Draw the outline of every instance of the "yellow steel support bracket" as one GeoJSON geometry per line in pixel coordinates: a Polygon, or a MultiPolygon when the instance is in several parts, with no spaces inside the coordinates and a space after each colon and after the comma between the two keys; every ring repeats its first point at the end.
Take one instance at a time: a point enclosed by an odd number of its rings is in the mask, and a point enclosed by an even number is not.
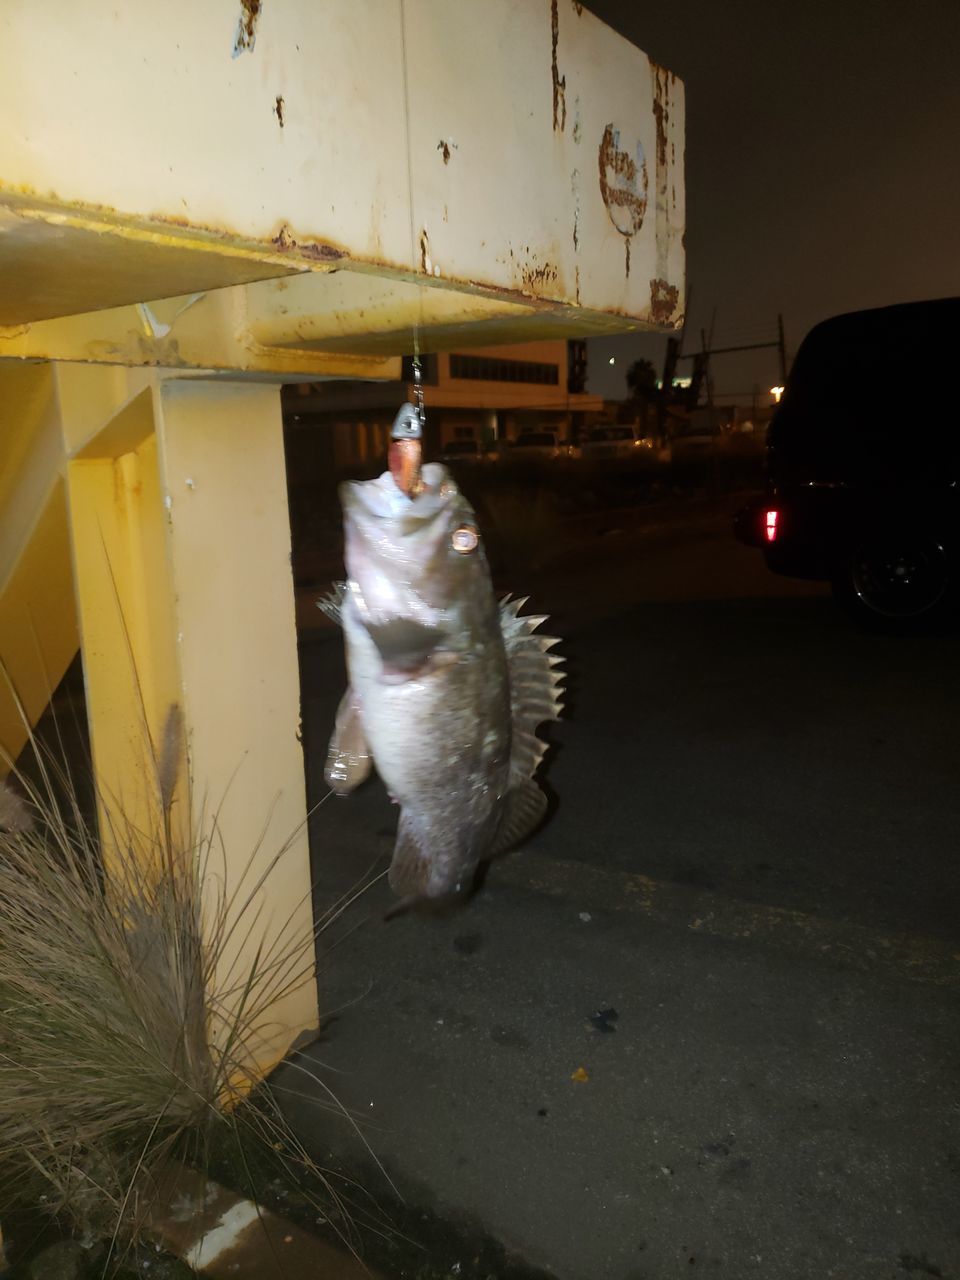
{"type": "MultiPolygon", "coordinates": [[[[279,386],[221,381],[177,381],[104,368],[37,365],[0,370],[0,382],[15,429],[3,433],[5,481],[19,493],[19,504],[5,503],[8,572],[0,584],[0,658],[34,719],[81,643],[95,775],[101,800],[105,855],[109,866],[111,833],[127,822],[147,830],[159,814],[157,763],[170,706],[178,706],[182,728],[181,777],[174,813],[187,853],[215,824],[216,839],[208,851],[208,918],[232,940],[218,953],[218,989],[230,991],[232,975],[248,973],[257,953],[276,956],[294,938],[310,940],[313,932],[303,761],[299,735],[299,687],[279,386]],[[243,928],[222,917],[222,903],[246,903],[243,928]],[[265,872],[281,848],[283,861],[272,875],[265,872]]],[[[262,1070],[278,1062],[298,1034],[317,1025],[316,988],[312,980],[280,995],[251,1053],[262,1070]]],[[[27,730],[9,694],[0,708],[0,739],[7,755],[17,755],[27,730]]]]}

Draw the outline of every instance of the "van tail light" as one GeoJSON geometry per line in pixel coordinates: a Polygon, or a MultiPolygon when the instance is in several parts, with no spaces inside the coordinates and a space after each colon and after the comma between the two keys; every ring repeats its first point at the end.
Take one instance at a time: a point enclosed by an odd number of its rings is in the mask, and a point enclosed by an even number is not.
{"type": "Polygon", "coordinates": [[[764,514],[764,530],[766,542],[772,543],[776,540],[778,531],[779,512],[775,509],[767,509],[764,514]]]}

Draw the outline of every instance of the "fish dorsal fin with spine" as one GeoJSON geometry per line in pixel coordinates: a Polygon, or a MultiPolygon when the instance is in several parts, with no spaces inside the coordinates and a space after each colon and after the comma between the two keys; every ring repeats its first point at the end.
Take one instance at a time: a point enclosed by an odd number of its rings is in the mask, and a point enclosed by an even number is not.
{"type": "Polygon", "coordinates": [[[547,744],[538,737],[536,731],[540,724],[559,719],[562,704],[562,657],[550,655],[549,650],[560,641],[556,638],[535,634],[537,629],[546,619],[545,615],[520,617],[519,612],[526,598],[511,600],[508,595],[500,603],[500,622],[508,664],[511,707],[512,735],[509,787],[519,787],[532,779],[547,749],[547,744]]]}

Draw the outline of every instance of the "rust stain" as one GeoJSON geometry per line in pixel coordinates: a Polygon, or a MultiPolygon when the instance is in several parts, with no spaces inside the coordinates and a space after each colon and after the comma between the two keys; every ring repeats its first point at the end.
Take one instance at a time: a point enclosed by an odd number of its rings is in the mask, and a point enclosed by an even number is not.
{"type": "MultiPolygon", "coordinates": [[[[559,315],[558,302],[555,298],[537,296],[522,288],[516,283],[508,286],[496,284],[488,280],[469,277],[465,277],[458,281],[458,287],[483,297],[520,302],[527,306],[532,306],[545,315],[559,315]]],[[[629,321],[632,329],[637,328],[638,317],[634,312],[622,306],[604,304],[603,311],[604,316],[613,316],[629,321]]],[[[576,289],[580,288],[579,272],[577,268],[576,289]]],[[[497,258],[506,265],[506,256],[497,258]]],[[[511,249],[508,255],[515,257],[511,249]]],[[[558,293],[561,288],[558,282],[558,293]]]]}
{"type": "Polygon", "coordinates": [[[292,236],[288,227],[284,225],[277,234],[271,238],[270,242],[276,250],[285,253],[293,253],[317,261],[335,261],[346,257],[347,253],[343,250],[327,243],[315,241],[300,242],[292,236]]]}
{"type": "Polygon", "coordinates": [[[423,273],[428,275],[432,273],[432,269],[429,248],[429,241],[426,229],[422,229],[419,240],[420,254],[420,268],[423,273]]]}
{"type": "Polygon", "coordinates": [[[677,287],[662,279],[653,279],[650,284],[651,296],[651,314],[654,321],[659,324],[666,324],[671,321],[677,308],[679,299],[679,292],[677,287]]]}
{"type": "Polygon", "coordinates": [[[278,122],[281,129],[284,127],[284,99],[282,95],[277,95],[275,101],[274,112],[277,117],[278,122]]]}
{"type": "Polygon", "coordinates": [[[573,7],[578,16],[582,16],[583,10],[583,4],[578,0],[573,0],[573,7]]]}
{"type": "Polygon", "coordinates": [[[560,77],[558,66],[559,12],[559,0],[551,0],[552,44],[553,121],[553,130],[562,132],[565,128],[566,112],[565,92],[566,86],[565,76],[560,77]]]}
{"type": "Polygon", "coordinates": [[[625,240],[625,277],[629,280],[631,261],[631,240],[628,236],[625,240]]]}
{"type": "Polygon", "coordinates": [[[243,51],[252,51],[256,38],[256,29],[262,7],[261,0],[241,0],[240,5],[241,10],[238,23],[233,52],[233,57],[238,57],[243,51]]]}
{"type": "Polygon", "coordinates": [[[669,123],[670,90],[675,78],[672,73],[655,63],[651,63],[654,81],[654,95],[653,108],[656,130],[656,158],[658,167],[665,167],[667,162],[667,131],[669,123]]]}
{"type": "Polygon", "coordinates": [[[641,228],[647,205],[648,178],[646,160],[639,142],[635,156],[620,148],[619,130],[612,124],[607,124],[598,152],[600,191],[610,217],[618,231],[625,236],[633,236],[641,228]]]}
{"type": "Polygon", "coordinates": [[[574,169],[571,175],[571,192],[574,203],[574,211],[572,239],[575,253],[579,252],[581,207],[580,192],[580,174],[578,169],[574,169]]]}
{"type": "Polygon", "coordinates": [[[451,140],[441,139],[437,145],[437,149],[441,154],[445,165],[449,163],[453,151],[458,149],[456,142],[451,140]]]}
{"type": "Polygon", "coordinates": [[[525,267],[522,273],[522,279],[524,287],[532,292],[537,292],[545,286],[555,283],[560,275],[557,266],[549,262],[546,262],[538,266],[531,263],[525,267]]]}
{"type": "Polygon", "coordinates": [[[179,368],[191,367],[192,362],[188,362],[180,352],[178,340],[168,336],[162,339],[151,339],[142,334],[137,334],[136,343],[140,358],[138,362],[148,367],[179,368]]]}

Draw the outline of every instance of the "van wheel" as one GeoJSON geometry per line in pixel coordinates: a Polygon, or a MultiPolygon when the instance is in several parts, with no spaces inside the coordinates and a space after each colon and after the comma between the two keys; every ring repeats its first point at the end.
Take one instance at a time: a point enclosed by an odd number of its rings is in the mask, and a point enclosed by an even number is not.
{"type": "Polygon", "coordinates": [[[855,547],[839,567],[833,582],[834,594],[859,624],[875,631],[905,633],[928,630],[943,621],[953,603],[952,574],[950,559],[942,542],[934,537],[907,532],[901,535],[895,533],[878,536],[855,547]]]}

